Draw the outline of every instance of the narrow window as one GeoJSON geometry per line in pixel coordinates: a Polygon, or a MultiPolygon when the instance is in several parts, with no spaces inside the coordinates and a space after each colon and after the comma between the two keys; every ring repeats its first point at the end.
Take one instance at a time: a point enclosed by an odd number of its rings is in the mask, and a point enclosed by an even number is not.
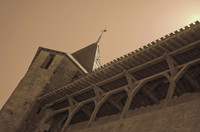
{"type": "Polygon", "coordinates": [[[41,68],[46,69],[48,69],[53,60],[55,56],[56,55],[50,54],[46,57],[46,58],[44,62],[42,63],[41,68]]]}

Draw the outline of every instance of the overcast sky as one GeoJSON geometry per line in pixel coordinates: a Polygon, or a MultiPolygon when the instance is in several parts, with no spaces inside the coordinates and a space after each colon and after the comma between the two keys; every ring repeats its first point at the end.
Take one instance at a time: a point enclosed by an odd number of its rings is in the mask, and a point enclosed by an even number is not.
{"type": "Polygon", "coordinates": [[[102,30],[106,28],[108,30],[104,35],[100,43],[101,60],[103,64],[130,52],[159,38],[191,23],[197,20],[200,20],[200,0],[0,0],[0,108],[1,108],[25,74],[39,46],[45,47],[69,53],[72,53],[96,41],[98,38],[102,30]]]}

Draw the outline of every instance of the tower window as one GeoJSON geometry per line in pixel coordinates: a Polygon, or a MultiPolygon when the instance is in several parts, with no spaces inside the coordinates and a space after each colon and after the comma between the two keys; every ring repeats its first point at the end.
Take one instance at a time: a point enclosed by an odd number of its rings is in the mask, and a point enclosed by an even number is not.
{"type": "Polygon", "coordinates": [[[53,54],[49,54],[44,61],[41,66],[42,69],[48,69],[50,65],[55,57],[55,55],[53,54]]]}

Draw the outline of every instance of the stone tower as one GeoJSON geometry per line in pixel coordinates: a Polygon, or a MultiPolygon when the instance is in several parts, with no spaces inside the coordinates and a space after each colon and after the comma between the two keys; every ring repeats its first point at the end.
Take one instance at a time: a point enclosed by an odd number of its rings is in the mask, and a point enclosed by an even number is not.
{"type": "Polygon", "coordinates": [[[98,53],[98,47],[96,42],[76,52],[71,55],[66,53],[45,48],[39,47],[39,48],[26,74],[23,78],[2,109],[0,113],[0,132],[13,132],[17,131],[22,132],[22,131],[27,132],[45,130],[45,127],[49,126],[40,126],[40,129],[36,129],[41,121],[45,116],[47,112],[42,116],[40,115],[41,109],[40,104],[36,100],[36,98],[47,93],[55,90],[60,87],[68,84],[77,79],[81,76],[89,71],[92,71],[95,66],[96,66],[95,62],[97,58],[95,58],[98,53]],[[84,61],[84,58],[88,58],[87,61],[84,61]]]}

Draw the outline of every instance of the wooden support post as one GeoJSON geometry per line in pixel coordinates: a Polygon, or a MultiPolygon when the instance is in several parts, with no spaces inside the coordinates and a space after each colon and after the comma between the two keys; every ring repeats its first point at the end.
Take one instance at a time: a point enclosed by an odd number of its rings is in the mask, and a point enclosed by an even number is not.
{"type": "Polygon", "coordinates": [[[167,94],[166,98],[164,102],[163,107],[164,108],[167,106],[171,99],[174,93],[174,92],[176,85],[173,77],[170,81],[170,83],[167,94]]]}
{"type": "Polygon", "coordinates": [[[131,96],[131,92],[134,88],[135,87],[135,83],[134,85],[132,80],[136,81],[137,80],[133,77],[125,70],[124,72],[128,83],[129,89],[125,89],[127,93],[128,97],[127,99],[124,107],[120,118],[124,118],[125,115],[129,108],[133,98],[133,96],[131,96]]]}
{"type": "Polygon", "coordinates": [[[190,67],[192,63],[190,64],[186,64],[182,67],[180,71],[173,76],[170,76],[166,74],[164,74],[168,76],[165,76],[169,79],[170,83],[169,87],[165,101],[163,105],[163,108],[165,108],[168,104],[170,101],[172,97],[173,96],[177,81],[179,80],[186,71],[190,67]]]}
{"type": "Polygon", "coordinates": [[[171,76],[173,76],[178,72],[175,66],[176,64],[177,66],[177,62],[166,53],[165,52],[164,56],[166,60],[170,70],[171,76]]]}
{"type": "Polygon", "coordinates": [[[175,66],[177,63],[177,62],[166,53],[165,52],[164,56],[166,60],[170,70],[171,75],[170,75],[166,73],[165,75],[168,79],[170,83],[167,94],[163,107],[164,108],[167,106],[171,99],[174,93],[175,87],[176,87],[175,78],[174,78],[178,71],[175,66]]]}
{"type": "Polygon", "coordinates": [[[126,70],[124,70],[125,75],[128,82],[128,83],[132,83],[132,79],[134,81],[137,81],[137,79],[126,70]]]}
{"type": "Polygon", "coordinates": [[[98,111],[100,107],[99,105],[95,103],[95,107],[93,111],[89,121],[87,125],[89,127],[95,118],[98,111]]]}
{"type": "Polygon", "coordinates": [[[75,103],[71,96],[68,96],[68,101],[70,106],[73,106],[76,102],[75,103]]]}
{"type": "Polygon", "coordinates": [[[129,94],[124,107],[121,115],[120,118],[124,118],[126,113],[127,113],[128,110],[132,101],[133,98],[134,97],[129,94]]]}
{"type": "Polygon", "coordinates": [[[94,90],[95,94],[97,98],[97,100],[100,100],[102,95],[104,92],[103,90],[96,86],[97,85],[92,84],[92,86],[94,90]]]}

